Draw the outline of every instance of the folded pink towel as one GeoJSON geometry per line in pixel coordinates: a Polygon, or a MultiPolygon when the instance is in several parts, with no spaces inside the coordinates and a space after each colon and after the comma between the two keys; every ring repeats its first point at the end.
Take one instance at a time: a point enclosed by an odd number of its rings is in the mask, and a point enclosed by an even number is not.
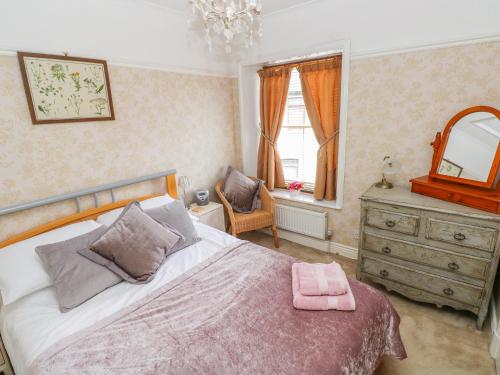
{"type": "Polygon", "coordinates": [[[305,296],[300,293],[299,289],[298,264],[292,264],[292,280],[293,302],[293,306],[298,309],[307,310],[329,310],[333,309],[335,310],[350,311],[355,310],[355,301],[348,282],[347,283],[347,291],[345,294],[336,296],[305,296]]]}
{"type": "Polygon", "coordinates": [[[299,290],[302,295],[311,296],[331,295],[332,296],[345,294],[347,292],[348,284],[346,275],[339,264],[335,262],[328,264],[297,263],[298,274],[299,278],[299,290]]]}

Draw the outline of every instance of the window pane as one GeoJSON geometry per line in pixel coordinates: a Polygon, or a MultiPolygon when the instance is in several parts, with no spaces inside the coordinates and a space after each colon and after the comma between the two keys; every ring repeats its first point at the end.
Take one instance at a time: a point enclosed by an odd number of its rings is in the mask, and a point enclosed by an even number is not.
{"type": "Polygon", "coordinates": [[[318,144],[311,127],[309,127],[304,129],[304,141],[303,174],[302,181],[309,182],[314,184],[316,171],[318,144]]]}
{"type": "Polygon", "coordinates": [[[294,93],[296,92],[301,94],[302,90],[300,80],[299,72],[295,69],[292,70],[292,71],[290,83],[289,88],[289,93],[294,93]]]}
{"type": "Polygon", "coordinates": [[[303,99],[298,71],[294,68],[291,78],[287,101],[287,105],[282,128],[278,141],[278,148],[281,158],[286,181],[298,180],[310,184],[314,184],[316,169],[316,157],[318,148],[318,144],[311,127],[303,99]]]}

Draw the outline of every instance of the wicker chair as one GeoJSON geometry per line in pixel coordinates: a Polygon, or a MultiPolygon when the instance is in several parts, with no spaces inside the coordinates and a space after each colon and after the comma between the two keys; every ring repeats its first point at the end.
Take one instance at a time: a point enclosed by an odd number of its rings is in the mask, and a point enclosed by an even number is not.
{"type": "Polygon", "coordinates": [[[261,207],[250,213],[239,213],[234,211],[222,192],[221,189],[223,182],[222,180],[216,184],[215,189],[222,203],[229,218],[231,234],[236,237],[240,233],[266,228],[270,228],[274,238],[274,244],[276,248],[279,248],[279,240],[275,223],[275,210],[274,199],[270,194],[267,188],[263,185],[261,186],[259,197],[261,201],[261,207]]]}

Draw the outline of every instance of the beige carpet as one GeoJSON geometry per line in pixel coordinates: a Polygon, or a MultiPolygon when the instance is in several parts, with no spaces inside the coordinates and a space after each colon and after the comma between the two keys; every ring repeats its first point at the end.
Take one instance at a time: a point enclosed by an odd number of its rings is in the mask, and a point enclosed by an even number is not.
{"type": "MultiPolygon", "coordinates": [[[[475,329],[475,316],[467,312],[461,312],[445,307],[439,309],[433,305],[414,302],[395,293],[386,292],[383,288],[377,287],[387,294],[401,318],[400,332],[408,354],[408,358],[402,361],[388,357],[384,359],[383,365],[377,373],[379,375],[466,375],[474,374],[483,375],[495,375],[495,367],[493,359],[489,356],[490,329],[486,323],[482,331],[475,329]]],[[[336,255],[330,254],[287,241],[282,239],[279,251],[308,262],[330,262],[334,260],[343,266],[345,271],[350,275],[355,275],[356,261],[336,255]]],[[[274,250],[273,242],[271,237],[261,233],[254,232],[241,235],[241,238],[254,242],[274,250]]]]}

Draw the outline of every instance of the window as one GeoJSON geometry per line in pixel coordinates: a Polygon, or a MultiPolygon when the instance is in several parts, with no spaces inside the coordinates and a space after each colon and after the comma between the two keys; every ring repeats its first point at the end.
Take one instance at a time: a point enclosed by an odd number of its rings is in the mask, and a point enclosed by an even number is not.
{"type": "Polygon", "coordinates": [[[318,144],[313,132],[307,113],[303,99],[299,73],[297,69],[293,69],[290,82],[286,108],[282,126],[277,146],[281,157],[285,179],[287,183],[293,181],[299,181],[304,182],[304,191],[313,191],[315,179],[318,144]]]}

